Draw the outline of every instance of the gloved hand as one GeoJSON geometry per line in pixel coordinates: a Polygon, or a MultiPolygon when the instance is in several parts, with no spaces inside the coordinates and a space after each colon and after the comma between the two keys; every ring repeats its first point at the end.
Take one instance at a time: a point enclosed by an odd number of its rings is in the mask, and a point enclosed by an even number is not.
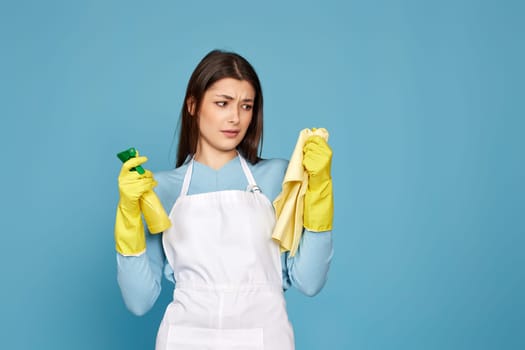
{"type": "Polygon", "coordinates": [[[117,209],[115,225],[115,234],[116,250],[123,255],[138,255],[145,251],[146,247],[144,228],[141,215],[140,199],[144,193],[152,190],[157,185],[151,172],[147,170],[142,175],[135,171],[129,170],[147,161],[147,157],[134,157],[123,163],[118,179],[120,197],[117,209]]]}
{"type": "Polygon", "coordinates": [[[304,200],[304,227],[309,230],[315,232],[327,231],[332,229],[333,215],[333,195],[331,173],[331,167],[332,151],[323,137],[315,135],[308,138],[305,143],[303,149],[303,165],[308,174],[308,186],[304,200]]]}

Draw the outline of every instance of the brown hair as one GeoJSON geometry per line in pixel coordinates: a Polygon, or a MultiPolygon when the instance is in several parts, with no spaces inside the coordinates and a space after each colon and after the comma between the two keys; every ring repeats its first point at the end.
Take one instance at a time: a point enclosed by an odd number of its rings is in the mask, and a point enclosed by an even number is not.
{"type": "Polygon", "coordinates": [[[246,59],[236,53],[218,50],[212,50],[199,63],[190,77],[181,111],[181,125],[178,145],[176,167],[181,166],[189,156],[193,156],[196,151],[199,134],[198,120],[189,113],[188,108],[189,101],[195,103],[196,109],[195,114],[198,116],[202,99],[207,89],[216,82],[224,78],[232,78],[249,82],[255,91],[252,119],[243,139],[236,150],[253,165],[260,160],[260,153],[262,148],[263,122],[263,98],[261,85],[258,77],[254,69],[246,59]]]}

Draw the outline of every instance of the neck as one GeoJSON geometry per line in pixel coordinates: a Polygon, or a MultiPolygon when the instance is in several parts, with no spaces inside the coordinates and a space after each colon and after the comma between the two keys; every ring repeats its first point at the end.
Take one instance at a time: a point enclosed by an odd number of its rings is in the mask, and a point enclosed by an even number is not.
{"type": "Polygon", "coordinates": [[[217,151],[213,152],[204,152],[198,149],[195,154],[194,159],[200,163],[205,165],[215,170],[217,170],[221,168],[227,163],[236,157],[238,153],[234,150],[226,152],[217,151]]]}

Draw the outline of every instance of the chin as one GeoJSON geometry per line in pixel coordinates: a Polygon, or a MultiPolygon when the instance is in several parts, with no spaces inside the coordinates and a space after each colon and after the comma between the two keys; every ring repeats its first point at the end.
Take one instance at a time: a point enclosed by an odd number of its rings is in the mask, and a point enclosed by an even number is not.
{"type": "Polygon", "coordinates": [[[236,150],[236,149],[240,144],[242,140],[238,140],[240,141],[232,141],[224,144],[224,145],[223,149],[229,151],[236,150]]]}

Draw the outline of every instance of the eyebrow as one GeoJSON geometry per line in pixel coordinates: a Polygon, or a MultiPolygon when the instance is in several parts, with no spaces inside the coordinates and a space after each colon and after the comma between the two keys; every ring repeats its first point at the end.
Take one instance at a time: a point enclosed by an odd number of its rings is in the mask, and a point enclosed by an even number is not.
{"type": "MultiPolygon", "coordinates": [[[[231,96],[224,94],[218,94],[215,96],[224,98],[226,99],[229,100],[233,100],[235,99],[231,96]]],[[[247,99],[243,99],[242,102],[253,102],[253,99],[249,98],[245,98],[247,99]]]]}

